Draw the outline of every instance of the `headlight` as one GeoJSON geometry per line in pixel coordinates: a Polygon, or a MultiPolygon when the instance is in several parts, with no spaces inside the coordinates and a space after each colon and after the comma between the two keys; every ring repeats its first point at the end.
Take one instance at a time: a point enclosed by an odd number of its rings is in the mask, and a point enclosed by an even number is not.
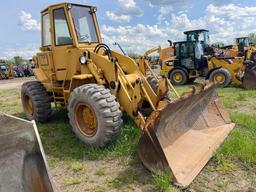
{"type": "Polygon", "coordinates": [[[87,60],[86,56],[81,56],[80,59],[79,59],[81,64],[86,64],[87,60]]]}

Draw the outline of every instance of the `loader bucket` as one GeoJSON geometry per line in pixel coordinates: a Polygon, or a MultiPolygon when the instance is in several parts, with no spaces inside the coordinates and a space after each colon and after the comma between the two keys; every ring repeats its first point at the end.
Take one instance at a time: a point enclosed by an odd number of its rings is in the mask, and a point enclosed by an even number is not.
{"type": "Polygon", "coordinates": [[[35,123],[27,121],[14,117],[0,113],[0,182],[0,192],[53,192],[53,187],[48,172],[47,163],[46,165],[45,157],[39,136],[35,123]]]}
{"type": "Polygon", "coordinates": [[[199,91],[184,96],[171,102],[164,107],[153,112],[146,121],[144,132],[139,142],[139,156],[146,168],[153,172],[157,172],[160,170],[170,172],[174,178],[176,184],[182,187],[187,187],[193,180],[210,159],[214,152],[227,136],[233,128],[235,124],[231,123],[229,116],[224,109],[215,91],[216,85],[210,85],[207,87],[203,88],[199,91]]]}
{"type": "Polygon", "coordinates": [[[244,76],[243,81],[242,83],[244,88],[247,89],[256,89],[256,63],[249,63],[251,64],[247,64],[247,67],[246,65],[244,76]]]}

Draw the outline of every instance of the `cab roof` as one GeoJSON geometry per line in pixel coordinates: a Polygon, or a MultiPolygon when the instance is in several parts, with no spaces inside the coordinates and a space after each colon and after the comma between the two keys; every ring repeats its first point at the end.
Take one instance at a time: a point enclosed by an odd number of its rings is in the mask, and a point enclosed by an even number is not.
{"type": "Polygon", "coordinates": [[[249,37],[238,37],[235,39],[244,39],[248,38],[249,40],[249,37]]]}
{"type": "Polygon", "coordinates": [[[186,34],[196,32],[200,33],[203,32],[210,32],[208,30],[204,29],[199,29],[197,30],[193,30],[185,31],[184,34],[186,34]]]}
{"type": "Polygon", "coordinates": [[[69,4],[81,6],[92,7],[96,7],[88,4],[71,3],[69,2],[63,2],[61,3],[53,4],[49,6],[40,12],[42,13],[47,12],[49,8],[60,6],[65,6],[69,4]]]}

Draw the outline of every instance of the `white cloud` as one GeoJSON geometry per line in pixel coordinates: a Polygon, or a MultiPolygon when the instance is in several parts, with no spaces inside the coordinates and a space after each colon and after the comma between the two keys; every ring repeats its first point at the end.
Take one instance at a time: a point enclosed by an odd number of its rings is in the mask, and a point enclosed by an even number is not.
{"type": "Polygon", "coordinates": [[[120,11],[121,13],[133,16],[142,16],[143,14],[143,13],[142,9],[139,8],[134,0],[118,0],[118,4],[120,8],[120,11]]]}
{"type": "Polygon", "coordinates": [[[118,7],[114,12],[112,11],[107,11],[106,14],[109,18],[110,20],[120,22],[129,22],[132,17],[139,17],[143,15],[144,13],[142,9],[138,7],[135,1],[133,0],[119,0],[117,1],[118,7]]]}
{"type": "Polygon", "coordinates": [[[145,0],[151,3],[149,4],[156,5],[169,5],[177,3],[184,3],[184,0],[177,0],[179,1],[175,0],[145,0]]]}
{"type": "Polygon", "coordinates": [[[129,22],[131,18],[129,15],[121,15],[123,14],[119,15],[115,14],[114,12],[108,11],[107,10],[106,14],[110,20],[120,22],[126,21],[124,22],[129,22]]]}
{"type": "Polygon", "coordinates": [[[1,49],[1,59],[10,59],[16,56],[20,56],[26,59],[30,59],[39,51],[37,47],[36,49],[36,46],[26,46],[28,47],[18,48],[11,48],[1,49]]]}
{"type": "MultiPolygon", "coordinates": [[[[200,29],[204,28],[209,29],[210,33],[211,43],[221,41],[228,44],[233,42],[233,38],[241,36],[245,36],[252,32],[256,33],[255,23],[256,19],[256,7],[244,7],[231,4],[220,6],[209,4],[205,10],[204,15],[196,19],[189,18],[188,14],[183,12],[179,12],[175,14],[170,11],[168,11],[167,6],[163,6],[159,11],[162,16],[162,23],[159,25],[148,25],[138,24],[132,27],[131,25],[114,27],[103,25],[104,41],[112,43],[116,41],[120,43],[126,51],[130,50],[134,52],[142,53],[148,49],[160,44],[164,47],[168,45],[167,40],[177,41],[184,40],[185,37],[183,32],[187,30],[200,29]]],[[[167,3],[167,0],[166,1],[162,1],[162,3],[167,3]]],[[[151,1],[152,5],[155,2],[151,1]]]]}
{"type": "Polygon", "coordinates": [[[164,20],[166,18],[164,17],[168,15],[173,11],[173,7],[171,6],[162,6],[164,7],[160,7],[159,12],[159,16],[157,18],[158,21],[160,22],[164,20]]]}
{"type": "Polygon", "coordinates": [[[103,35],[102,35],[104,42],[108,44],[113,48],[117,48],[113,46],[113,42],[117,42],[122,46],[123,46],[127,53],[128,52],[134,52],[141,53],[152,47],[157,46],[159,39],[166,39],[168,38],[164,32],[156,25],[148,25],[138,24],[134,26],[127,25],[129,26],[121,26],[115,27],[103,25],[102,30],[103,35]]]}
{"type": "Polygon", "coordinates": [[[229,18],[234,20],[246,17],[256,16],[256,7],[245,7],[237,6],[233,4],[230,4],[219,7],[215,6],[211,4],[207,7],[206,11],[210,14],[218,16],[225,16],[229,18]]]}
{"type": "Polygon", "coordinates": [[[21,25],[21,29],[25,31],[39,31],[40,29],[40,24],[37,20],[33,19],[31,14],[22,10],[20,14],[20,17],[19,17],[21,25]]]}

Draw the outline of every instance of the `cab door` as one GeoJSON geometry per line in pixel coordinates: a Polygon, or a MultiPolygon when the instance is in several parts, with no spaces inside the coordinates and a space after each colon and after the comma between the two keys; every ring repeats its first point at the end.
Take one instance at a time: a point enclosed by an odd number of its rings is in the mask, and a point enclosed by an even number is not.
{"type": "Polygon", "coordinates": [[[52,53],[51,33],[51,22],[50,15],[47,11],[46,13],[42,13],[42,37],[41,52],[37,53],[37,59],[38,59],[37,63],[39,66],[34,70],[36,75],[37,75],[37,78],[41,81],[50,83],[51,79],[52,81],[52,75],[50,74],[54,73],[55,69],[54,69],[52,53]]]}
{"type": "Polygon", "coordinates": [[[66,14],[64,7],[60,7],[52,10],[53,24],[52,22],[53,28],[53,44],[54,42],[53,51],[53,59],[56,72],[56,80],[60,81],[65,80],[67,80],[67,75],[70,71],[70,67],[73,64],[71,59],[72,57],[72,50],[74,49],[73,42],[73,41],[69,27],[66,14]]]}

